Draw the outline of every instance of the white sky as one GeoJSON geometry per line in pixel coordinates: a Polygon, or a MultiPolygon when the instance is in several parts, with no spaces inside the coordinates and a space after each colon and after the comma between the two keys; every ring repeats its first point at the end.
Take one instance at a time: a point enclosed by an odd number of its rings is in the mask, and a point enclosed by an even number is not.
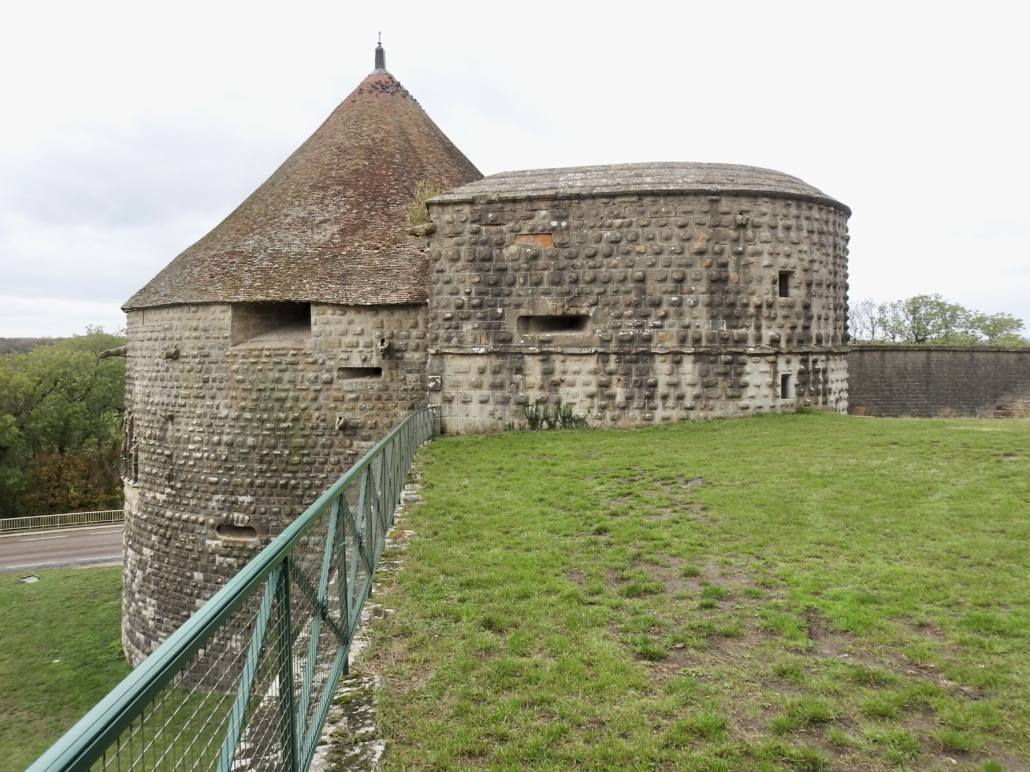
{"type": "Polygon", "coordinates": [[[851,206],[851,299],[891,300],[931,292],[983,312],[1009,312],[1030,323],[1030,158],[1026,104],[1030,51],[1023,38],[1029,11],[1018,3],[851,2],[585,3],[537,2],[227,2],[186,0],[174,3],[57,2],[4,4],[0,64],[0,336],[70,335],[97,323],[112,331],[125,325],[119,306],[175,256],[217,224],[268,176],[372,70],[376,33],[382,30],[388,68],[481,171],[649,161],[725,162],[770,167],[798,177],[851,206]]]}

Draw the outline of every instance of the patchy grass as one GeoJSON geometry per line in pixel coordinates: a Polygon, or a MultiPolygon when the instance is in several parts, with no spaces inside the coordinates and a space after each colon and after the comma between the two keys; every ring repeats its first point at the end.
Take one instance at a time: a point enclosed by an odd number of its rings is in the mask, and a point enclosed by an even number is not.
{"type": "Polygon", "coordinates": [[[32,584],[19,583],[17,574],[0,574],[0,772],[21,772],[127,675],[131,671],[123,656],[120,641],[121,599],[121,567],[99,567],[83,569],[53,569],[34,572],[41,580],[32,584]]]}
{"type": "Polygon", "coordinates": [[[770,729],[777,734],[783,734],[807,727],[812,724],[831,722],[836,716],[835,710],[823,700],[812,696],[804,696],[788,701],[782,714],[773,719],[770,725],[770,729]]]}
{"type": "Polygon", "coordinates": [[[402,571],[379,599],[396,612],[374,622],[373,665],[383,678],[381,705],[386,769],[863,769],[1029,769],[1030,751],[1030,421],[863,419],[810,413],[661,427],[642,430],[515,433],[447,438],[435,442],[421,455],[422,501],[407,517],[415,534],[402,571]]]}

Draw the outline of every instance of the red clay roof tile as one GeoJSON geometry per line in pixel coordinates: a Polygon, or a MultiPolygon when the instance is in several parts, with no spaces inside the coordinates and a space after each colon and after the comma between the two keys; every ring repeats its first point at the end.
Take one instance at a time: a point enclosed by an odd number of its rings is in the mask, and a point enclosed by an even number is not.
{"type": "Polygon", "coordinates": [[[377,71],[368,76],[286,162],[217,227],[178,256],[122,307],[126,310],[184,303],[290,301],[369,305],[423,303],[428,297],[428,259],[418,240],[407,234],[405,207],[418,181],[426,180],[443,191],[480,179],[482,175],[444,134],[391,74],[377,71]]]}

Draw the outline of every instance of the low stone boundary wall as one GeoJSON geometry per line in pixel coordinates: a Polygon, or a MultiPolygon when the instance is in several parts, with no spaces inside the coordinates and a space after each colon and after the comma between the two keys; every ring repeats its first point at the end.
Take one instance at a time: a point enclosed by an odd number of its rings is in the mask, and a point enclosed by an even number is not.
{"type": "Polygon", "coordinates": [[[1030,416],[1030,347],[882,345],[853,346],[848,354],[849,392],[849,413],[857,415],[931,417],[944,416],[1030,416]]]}

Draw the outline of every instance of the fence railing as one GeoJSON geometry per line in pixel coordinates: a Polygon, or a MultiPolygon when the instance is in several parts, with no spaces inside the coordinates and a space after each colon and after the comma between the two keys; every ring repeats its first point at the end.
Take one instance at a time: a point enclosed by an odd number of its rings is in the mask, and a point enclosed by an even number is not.
{"type": "Polygon", "coordinates": [[[81,770],[189,770],[193,772],[241,772],[263,770],[302,772],[310,765],[339,677],[347,671],[348,652],[408,471],[418,447],[433,435],[433,413],[429,408],[410,415],[233,578],[164,643],[29,768],[29,772],[75,772],[81,770]]]}
{"type": "Polygon", "coordinates": [[[22,531],[54,528],[68,526],[82,526],[124,522],[124,509],[32,516],[4,519],[0,520],[0,534],[22,531]]]}

